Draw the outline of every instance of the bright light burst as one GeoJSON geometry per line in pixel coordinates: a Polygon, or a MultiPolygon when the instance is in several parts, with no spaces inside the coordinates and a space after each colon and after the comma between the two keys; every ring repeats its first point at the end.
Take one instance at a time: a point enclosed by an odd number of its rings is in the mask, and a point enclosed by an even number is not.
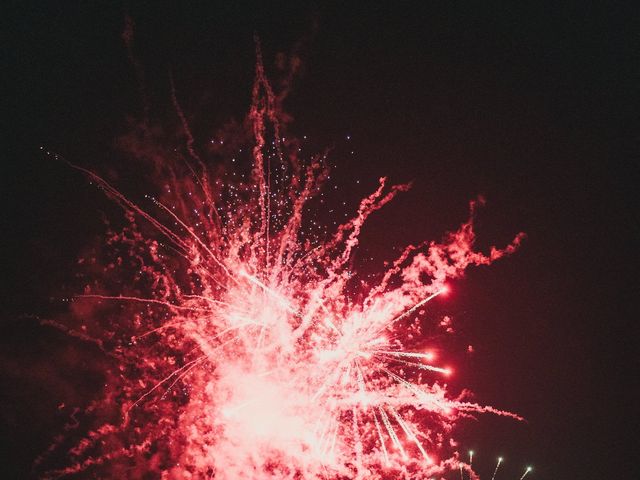
{"type": "MultiPolygon", "coordinates": [[[[236,137],[216,137],[209,153],[232,160],[235,169],[216,170],[204,164],[174,94],[174,102],[187,139],[184,154],[174,151],[177,162],[156,152],[152,154],[162,192],[136,203],[92,171],[80,169],[126,212],[127,225],[111,231],[97,253],[83,260],[90,273],[83,293],[71,303],[77,325],[65,327],[72,333],[95,342],[115,361],[103,397],[89,407],[96,426],[70,449],[73,464],[55,471],[50,476],[106,469],[115,477],[142,478],[149,471],[162,472],[162,478],[273,479],[346,478],[433,478],[463,468],[475,476],[457,455],[451,429],[460,418],[485,412],[519,419],[517,415],[448,395],[445,382],[451,370],[436,361],[433,352],[424,349],[424,336],[418,314],[447,290],[446,280],[461,277],[467,267],[488,264],[514,251],[524,236],[519,233],[510,245],[483,253],[474,250],[473,213],[482,200],[471,202],[471,218],[442,241],[409,246],[374,281],[355,272],[353,259],[365,220],[410,185],[389,186],[383,177],[375,191],[361,201],[354,216],[330,232],[319,228],[313,212],[322,207],[321,188],[329,176],[324,154],[302,159],[299,140],[285,134],[280,96],[275,94],[266,78],[259,54],[252,103],[242,131],[250,132],[249,149],[236,137]]],[[[149,137],[133,135],[128,139],[129,145],[149,137]]]]}

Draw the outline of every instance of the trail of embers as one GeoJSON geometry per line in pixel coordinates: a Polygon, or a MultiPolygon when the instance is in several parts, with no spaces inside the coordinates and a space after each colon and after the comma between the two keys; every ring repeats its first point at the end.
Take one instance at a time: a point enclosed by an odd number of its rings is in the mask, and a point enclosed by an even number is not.
{"type": "MultiPolygon", "coordinates": [[[[118,478],[312,479],[319,478],[436,478],[462,467],[451,432],[458,419],[485,412],[519,419],[518,415],[449,395],[444,383],[451,370],[438,364],[431,353],[405,347],[420,329],[415,314],[447,291],[447,280],[462,276],[467,267],[488,264],[515,251],[524,235],[520,234],[505,248],[492,247],[487,255],[474,250],[473,216],[480,200],[472,202],[470,219],[439,242],[411,245],[374,280],[359,277],[352,264],[364,222],[409,185],[388,186],[383,177],[376,190],[360,202],[354,217],[327,234],[309,214],[329,174],[324,154],[302,160],[297,140],[285,133],[280,104],[266,78],[259,55],[252,104],[243,127],[250,133],[250,170],[215,174],[198,153],[174,91],[173,99],[184,129],[187,144],[179,161],[155,160],[163,194],[136,203],[97,174],[79,167],[102,191],[125,210],[126,227],[108,233],[100,252],[83,260],[93,275],[71,305],[75,318],[63,327],[72,334],[95,342],[116,365],[107,375],[106,395],[89,405],[86,416],[95,426],[69,450],[70,463],[46,474],[51,477],[102,472],[118,478]]],[[[51,450],[63,448],[68,440],[61,435],[51,450]]]]}

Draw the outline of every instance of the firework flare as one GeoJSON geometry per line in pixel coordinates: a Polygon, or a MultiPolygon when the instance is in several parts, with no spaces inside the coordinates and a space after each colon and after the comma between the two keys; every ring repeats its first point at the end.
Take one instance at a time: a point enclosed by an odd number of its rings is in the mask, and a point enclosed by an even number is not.
{"type": "MultiPolygon", "coordinates": [[[[460,474],[460,480],[465,480],[465,478],[472,479],[478,479],[485,478],[479,476],[472,468],[473,463],[474,451],[470,450],[469,453],[469,460],[466,465],[460,462],[458,466],[460,474]]],[[[497,475],[500,468],[504,462],[504,457],[498,457],[495,466],[492,473],[491,480],[495,480],[497,475]]],[[[533,467],[527,466],[524,470],[519,480],[523,480],[527,475],[533,471],[533,467]]]]}
{"type": "MultiPolygon", "coordinates": [[[[248,142],[222,135],[210,143],[208,153],[234,167],[214,168],[197,149],[174,90],[173,97],[187,145],[168,156],[158,146],[146,147],[162,189],[139,202],[131,199],[102,177],[78,166],[96,186],[125,210],[126,225],[111,229],[98,250],[81,261],[88,271],[83,293],[73,298],[71,318],[63,326],[71,334],[96,343],[112,361],[103,397],[88,406],[86,417],[95,424],[69,448],[71,463],[47,473],[51,477],[106,471],[114,478],[214,479],[435,478],[459,470],[476,479],[470,465],[461,460],[450,432],[459,419],[485,412],[520,419],[516,414],[471,402],[464,393],[452,398],[444,384],[451,371],[423,347],[425,335],[417,315],[433,300],[447,293],[447,280],[460,277],[468,267],[488,264],[516,250],[524,235],[519,234],[504,248],[492,247],[487,255],[475,250],[473,216],[482,199],[471,202],[471,218],[439,242],[410,245],[378,277],[359,277],[352,262],[366,220],[410,185],[389,186],[383,177],[375,190],[361,201],[354,216],[330,232],[319,227],[312,214],[329,174],[324,153],[303,160],[298,140],[289,135],[281,105],[283,96],[275,93],[267,80],[259,51],[251,107],[240,132],[248,132],[248,142]]],[[[51,451],[67,446],[68,436],[59,438],[51,451]]],[[[133,134],[126,140],[130,146],[144,136],[133,134]]]]}

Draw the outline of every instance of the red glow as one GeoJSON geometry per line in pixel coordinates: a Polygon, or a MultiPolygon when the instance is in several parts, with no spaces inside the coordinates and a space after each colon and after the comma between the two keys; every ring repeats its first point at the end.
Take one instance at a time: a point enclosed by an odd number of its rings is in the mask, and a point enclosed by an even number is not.
{"type": "Polygon", "coordinates": [[[216,479],[269,478],[381,478],[386,470],[398,472],[395,478],[428,478],[452,467],[447,435],[460,416],[486,412],[520,418],[511,413],[449,397],[440,380],[453,370],[432,364],[436,354],[421,349],[408,333],[417,329],[416,313],[436,296],[450,293],[446,280],[461,277],[468,266],[487,265],[517,248],[521,235],[504,249],[492,247],[488,256],[474,250],[475,235],[472,218],[440,243],[408,247],[371,286],[363,286],[359,296],[348,293],[354,274],[350,266],[364,221],[409,185],[388,186],[383,177],[375,191],[362,200],[354,216],[329,234],[315,233],[315,221],[304,218],[329,174],[321,156],[306,160],[298,158],[297,141],[282,133],[282,112],[258,61],[251,109],[247,121],[252,133],[251,171],[243,181],[231,181],[232,175],[213,176],[195,152],[186,123],[187,152],[194,171],[180,172],[173,164],[162,164],[164,193],[144,207],[126,197],[96,174],[86,171],[93,182],[125,209],[129,223],[123,231],[110,234],[104,248],[120,262],[105,263],[102,280],[91,279],[74,304],[84,312],[81,323],[89,325],[86,337],[98,340],[120,364],[103,399],[91,408],[100,413],[104,405],[119,405],[121,416],[97,427],[71,451],[75,464],[55,473],[67,474],[135,459],[147,469],[163,470],[167,478],[201,478],[214,474],[216,479]]]}

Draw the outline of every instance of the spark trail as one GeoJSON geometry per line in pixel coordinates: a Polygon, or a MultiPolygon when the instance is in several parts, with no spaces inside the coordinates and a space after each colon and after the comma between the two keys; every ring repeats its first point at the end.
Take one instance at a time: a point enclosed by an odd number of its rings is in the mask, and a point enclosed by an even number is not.
{"type": "MultiPolygon", "coordinates": [[[[114,477],[141,478],[152,470],[164,478],[266,479],[361,478],[432,478],[458,469],[451,432],[458,419],[485,412],[520,419],[515,414],[450,396],[443,382],[451,370],[438,364],[406,333],[417,330],[416,312],[447,292],[447,280],[461,277],[469,266],[486,265],[515,251],[524,235],[520,234],[505,248],[492,247],[488,255],[474,250],[473,214],[482,200],[471,202],[471,218],[441,241],[408,247],[376,281],[359,281],[352,262],[364,222],[409,185],[388,186],[384,177],[375,191],[361,201],[354,216],[333,231],[318,229],[312,213],[329,172],[323,155],[301,159],[298,140],[286,134],[280,102],[266,78],[259,50],[252,103],[244,125],[248,138],[246,170],[216,170],[207,165],[195,145],[172,84],[173,99],[187,140],[178,162],[160,154],[156,145],[135,148],[151,152],[162,192],[138,204],[94,172],[81,169],[103,192],[125,210],[126,226],[110,232],[100,249],[84,262],[92,272],[72,306],[76,325],[64,326],[70,332],[97,341],[116,365],[108,374],[106,394],[87,408],[95,420],[93,428],[70,449],[71,464],[48,472],[49,477],[108,471],[114,477]]],[[[212,153],[224,153],[221,140],[212,153]]]]}

